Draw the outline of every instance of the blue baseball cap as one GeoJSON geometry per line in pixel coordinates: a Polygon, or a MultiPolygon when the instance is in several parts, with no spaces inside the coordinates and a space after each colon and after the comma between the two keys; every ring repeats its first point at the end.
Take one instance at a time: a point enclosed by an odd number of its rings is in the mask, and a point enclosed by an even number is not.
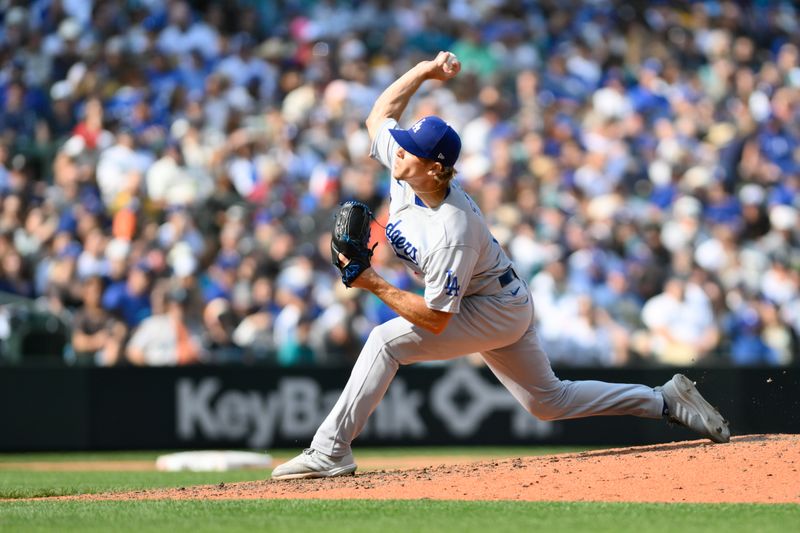
{"type": "Polygon", "coordinates": [[[441,163],[445,167],[453,167],[459,156],[461,147],[461,141],[459,136],[451,126],[437,116],[428,116],[418,120],[409,130],[397,129],[389,129],[390,133],[402,148],[414,155],[441,163]]]}

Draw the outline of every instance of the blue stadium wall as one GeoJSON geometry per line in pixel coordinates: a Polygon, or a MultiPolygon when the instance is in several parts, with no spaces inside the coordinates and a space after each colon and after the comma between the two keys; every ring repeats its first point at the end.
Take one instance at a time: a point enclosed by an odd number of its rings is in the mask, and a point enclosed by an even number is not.
{"type": "MultiPolygon", "coordinates": [[[[202,367],[182,368],[0,368],[0,451],[178,449],[219,448],[265,449],[308,446],[314,431],[335,401],[348,376],[349,369],[280,369],[261,367],[202,367]]],[[[626,417],[604,417],[543,423],[526,413],[487,369],[458,364],[447,366],[403,366],[357,443],[362,446],[471,445],[625,445],[658,443],[697,438],[687,430],[658,421],[626,417]]],[[[706,397],[729,418],[733,435],[760,433],[800,433],[800,369],[714,369],[692,368],[684,371],[697,382],[706,397]]],[[[674,370],[565,369],[557,372],[564,379],[597,379],[606,381],[660,384],[670,378],[674,370]]]]}

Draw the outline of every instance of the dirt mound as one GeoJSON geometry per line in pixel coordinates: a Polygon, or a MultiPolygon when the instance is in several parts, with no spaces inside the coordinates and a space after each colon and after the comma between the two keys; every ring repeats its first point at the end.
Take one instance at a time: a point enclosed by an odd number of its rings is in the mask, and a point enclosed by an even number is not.
{"type": "Polygon", "coordinates": [[[704,441],[693,441],[651,446],[456,464],[436,464],[429,467],[400,470],[362,472],[350,477],[331,479],[251,482],[116,494],[87,495],[71,497],[84,500],[167,499],[265,499],[283,498],[350,499],[410,499],[578,501],[800,503],[800,435],[754,435],[735,437],[729,444],[719,445],[704,441]]]}

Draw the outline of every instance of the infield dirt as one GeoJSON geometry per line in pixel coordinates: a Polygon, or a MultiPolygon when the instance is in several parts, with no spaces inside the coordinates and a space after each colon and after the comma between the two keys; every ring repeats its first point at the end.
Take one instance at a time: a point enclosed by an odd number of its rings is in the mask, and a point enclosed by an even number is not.
{"type": "Polygon", "coordinates": [[[742,503],[800,503],[800,435],[754,435],[734,437],[729,444],[713,444],[707,441],[691,441],[649,446],[499,460],[454,463],[439,457],[430,459],[430,466],[392,470],[358,472],[355,476],[330,479],[250,482],[65,497],[60,499],[98,500],[189,499],[432,499],[465,500],[574,501],[590,501],[742,503]]]}

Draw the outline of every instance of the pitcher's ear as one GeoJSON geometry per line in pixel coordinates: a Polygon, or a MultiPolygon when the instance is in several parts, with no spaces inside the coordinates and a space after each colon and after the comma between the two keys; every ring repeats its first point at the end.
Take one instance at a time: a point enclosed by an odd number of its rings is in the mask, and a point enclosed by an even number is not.
{"type": "Polygon", "coordinates": [[[434,161],[431,164],[428,169],[428,173],[432,175],[437,175],[441,173],[444,168],[443,166],[440,162],[434,161]]]}

